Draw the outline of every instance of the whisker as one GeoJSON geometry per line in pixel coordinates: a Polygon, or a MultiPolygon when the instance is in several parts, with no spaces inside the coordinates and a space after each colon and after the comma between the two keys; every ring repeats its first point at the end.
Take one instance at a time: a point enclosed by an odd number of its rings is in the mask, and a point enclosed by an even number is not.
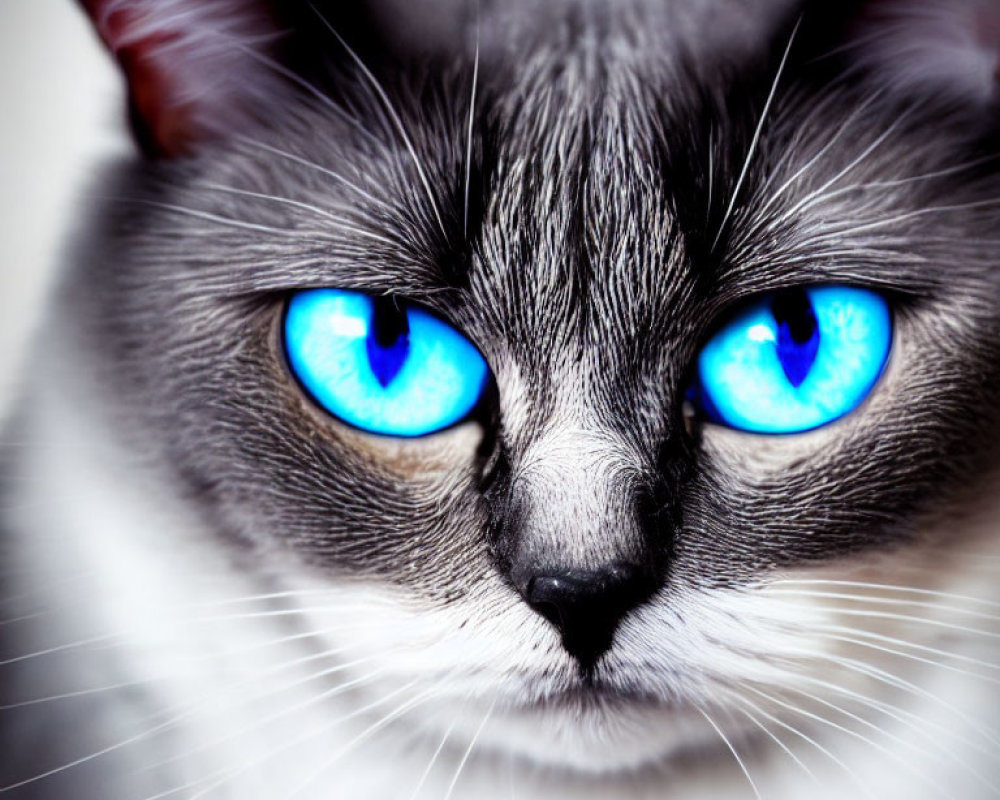
{"type": "Polygon", "coordinates": [[[122,638],[127,634],[114,633],[86,638],[62,645],[47,648],[22,655],[0,660],[0,667],[20,663],[45,656],[101,644],[106,644],[122,638]]]}
{"type": "Polygon", "coordinates": [[[63,693],[50,696],[0,705],[0,712],[21,709],[52,702],[69,699],[75,699],[88,696],[93,696],[114,691],[145,686],[154,681],[151,677],[142,680],[122,682],[97,688],[86,689],[63,693]]]}
{"type": "Polygon", "coordinates": [[[722,221],[710,250],[715,251],[731,217],[750,166],[756,153],[762,133],[782,77],[795,40],[802,22],[801,16],[793,29],[778,68],[752,139],[748,152],[722,221]]]}
{"type": "Polygon", "coordinates": [[[1000,198],[989,199],[965,203],[921,208],[892,217],[865,222],[851,226],[830,226],[830,232],[813,237],[813,242],[819,243],[833,240],[838,241],[848,235],[852,236],[862,232],[894,225],[928,215],[968,211],[1000,205],[1000,198]]]}
{"type": "Polygon", "coordinates": [[[711,125],[708,136],[708,163],[705,220],[706,226],[710,219],[713,207],[714,195],[715,170],[714,161],[715,139],[715,128],[711,125]]]}
{"type": "Polygon", "coordinates": [[[922,645],[895,638],[856,629],[837,626],[817,626],[812,629],[820,633],[825,638],[871,649],[922,663],[995,684],[1000,684],[1000,679],[987,676],[949,664],[945,661],[923,657],[905,651],[887,647],[874,642],[881,641],[893,643],[953,659],[966,661],[993,670],[1000,670],[1000,665],[922,645]],[[855,636],[864,636],[876,641],[866,641],[855,636]]]}
{"type": "Polygon", "coordinates": [[[847,130],[869,107],[882,97],[882,92],[878,92],[871,95],[852,112],[819,151],[815,154],[774,192],[763,205],[758,213],[762,217],[781,197],[787,191],[804,175],[821,160],[847,130]]]}
{"type": "MultiPolygon", "coordinates": [[[[262,718],[256,719],[253,724],[177,755],[159,762],[154,766],[162,766],[232,740],[277,719],[281,719],[296,711],[309,707],[322,700],[334,697],[351,688],[369,682],[387,669],[383,668],[335,686],[306,701],[301,701],[262,718]]],[[[287,691],[377,660],[377,656],[367,656],[322,669],[276,687],[268,687],[257,699],[274,696],[287,691]]],[[[272,667],[266,672],[257,674],[236,684],[236,688],[250,684],[259,683],[259,678],[271,673],[298,666],[321,657],[328,657],[337,654],[333,651],[315,654],[283,664],[278,668],[272,667]]],[[[195,711],[187,710],[176,720],[181,721],[191,716],[195,711]]],[[[188,702],[179,707],[189,709],[201,703],[188,702]]]]}
{"type": "Polygon", "coordinates": [[[451,800],[460,777],[480,737],[494,711],[497,701],[495,698],[486,712],[480,724],[471,739],[458,765],[444,796],[443,800],[451,800]]]}
{"type": "Polygon", "coordinates": [[[831,682],[797,673],[796,680],[804,681],[826,690],[831,691],[863,706],[867,706],[878,711],[919,734],[933,744],[937,741],[931,738],[930,730],[936,731],[940,735],[951,737],[981,754],[993,760],[1000,758],[1000,753],[990,749],[951,728],[947,728],[921,715],[884,701],[876,699],[831,682]]]}
{"type": "Polygon", "coordinates": [[[466,164],[464,198],[463,234],[467,239],[468,233],[469,202],[472,162],[473,133],[480,61],[480,28],[479,7],[477,3],[476,39],[474,63],[467,136],[466,151],[466,164]]]}
{"type": "Polygon", "coordinates": [[[420,777],[413,792],[412,792],[408,800],[416,800],[425,783],[430,775],[435,764],[446,744],[457,723],[457,716],[449,726],[445,732],[440,742],[433,753],[429,762],[420,777]]]}
{"type": "Polygon", "coordinates": [[[762,797],[743,760],[728,738],[708,713],[706,709],[700,705],[694,706],[704,717],[709,724],[715,731],[733,756],[747,780],[757,800],[762,800],[762,797]]]}
{"type": "Polygon", "coordinates": [[[860,791],[871,800],[877,800],[870,790],[849,765],[816,740],[797,728],[764,710],[744,696],[742,701],[750,704],[755,711],[768,720],[802,739],[843,770],[860,791]]]}
{"type": "Polygon", "coordinates": [[[861,609],[838,608],[835,609],[838,615],[863,618],[895,621],[921,624],[954,632],[969,634],[990,639],[1000,639],[1000,633],[979,629],[938,620],[907,614],[900,614],[891,612],[861,609]]]}
{"type": "Polygon", "coordinates": [[[374,205],[390,211],[392,207],[386,202],[376,197],[357,184],[351,181],[340,173],[309,160],[265,143],[242,135],[239,139],[246,144],[274,155],[301,165],[332,178],[350,189],[374,205]]]}
{"type": "MultiPolygon", "coordinates": [[[[796,207],[800,213],[808,210],[824,202],[849,193],[874,189],[894,189],[920,182],[945,177],[967,171],[990,161],[995,161],[998,156],[990,156],[932,172],[919,175],[889,180],[873,181],[845,186],[838,188],[817,196],[811,195],[796,207]]],[[[855,209],[856,216],[862,209],[855,209]]]]}
{"type": "MultiPolygon", "coordinates": [[[[381,671],[377,671],[339,684],[311,698],[256,720],[252,724],[207,743],[203,743],[151,766],[158,767],[188,758],[194,754],[237,738],[296,711],[311,707],[360,685],[371,682],[381,671]]],[[[240,767],[218,770],[203,778],[145,799],[158,800],[202,784],[221,775],[220,779],[187,800],[201,797],[222,785],[225,781],[244,773],[256,765],[241,765],[240,767]]],[[[375,702],[339,718],[324,726],[326,730],[389,699],[404,689],[399,689],[375,702]]],[[[274,689],[270,689],[262,696],[273,696],[293,687],[331,674],[332,670],[315,673],[302,680],[274,689]]],[[[308,735],[296,738],[271,753],[269,758],[313,737],[317,733],[311,731],[308,735]]]]}
{"type": "MultiPolygon", "coordinates": [[[[853,659],[824,654],[820,658],[836,663],[849,670],[863,674],[877,681],[928,700],[952,713],[995,747],[1000,748],[1000,741],[991,733],[962,711],[933,693],[917,685],[898,676],[893,675],[872,665],[853,659]]],[[[812,659],[817,657],[817,653],[802,653],[812,659]]]]}
{"type": "Polygon", "coordinates": [[[891,137],[908,118],[909,114],[905,113],[901,115],[858,156],[832,178],[816,190],[807,194],[804,198],[787,210],[769,222],[767,229],[773,229],[792,219],[818,197],[822,197],[830,189],[873,154],[885,141],[891,137]]]}
{"type": "Polygon", "coordinates": [[[331,110],[358,132],[375,144],[381,146],[382,144],[372,132],[366,129],[358,118],[348,113],[346,109],[337,103],[328,95],[296,73],[279,62],[252,48],[236,43],[236,46],[240,48],[250,57],[291,81],[320,101],[324,106],[331,110]]]}
{"type": "MultiPolygon", "coordinates": [[[[806,773],[816,785],[821,785],[819,780],[816,776],[800,758],[772,731],[768,728],[746,708],[742,708],[738,710],[753,724],[758,728],[766,735],[806,773]]],[[[759,711],[754,704],[747,699],[733,693],[729,695],[739,703],[747,705],[759,711]]]]}
{"type": "MultiPolygon", "coordinates": [[[[0,711],[17,709],[61,700],[101,694],[127,688],[144,686],[154,682],[171,680],[168,676],[148,676],[143,679],[59,694],[4,705],[0,705],[0,711]]],[[[365,645],[369,642],[363,642],[355,645],[332,648],[278,664],[262,671],[255,672],[253,676],[227,688],[233,689],[251,683],[255,683],[269,675],[319,659],[341,654],[365,645]]],[[[324,634],[336,633],[344,628],[325,627],[321,629],[308,631],[258,642],[233,650],[228,650],[223,654],[228,657],[247,655],[253,651],[317,637],[324,634]]],[[[217,653],[203,653],[193,661],[200,662],[215,660],[221,656],[217,653]]],[[[378,637],[373,637],[373,641],[378,641],[378,637]]]]}
{"type": "Polygon", "coordinates": [[[995,614],[958,607],[933,601],[886,597],[858,593],[852,594],[846,593],[802,590],[776,589],[768,593],[774,595],[842,600],[870,605],[879,605],[902,606],[944,612],[950,614],[959,614],[991,621],[1000,621],[1000,614],[995,614]]]}
{"type": "Polygon", "coordinates": [[[372,73],[346,41],[312,3],[308,2],[309,6],[325,27],[338,41],[361,71],[385,107],[413,162],[443,236],[447,239],[447,231],[426,173],[403,123],[401,118],[381,85],[372,73]]]}
{"type": "MultiPolygon", "coordinates": [[[[763,694],[766,698],[781,705],[809,718],[832,727],[874,748],[899,764],[911,774],[926,781],[942,792],[946,798],[954,798],[951,794],[945,790],[932,778],[915,770],[906,759],[868,736],[834,722],[827,718],[798,707],[787,705],[773,697],[763,694]]],[[[861,724],[874,729],[881,735],[904,746],[915,750],[925,756],[934,757],[928,750],[916,746],[880,728],[873,723],[859,716],[817,696],[794,687],[787,687],[809,701],[821,704],[861,724]]]]}
{"type": "Polygon", "coordinates": [[[141,198],[117,197],[102,198],[118,202],[144,205],[188,216],[228,227],[244,230],[274,234],[297,239],[306,239],[306,233],[288,228],[277,228],[257,223],[249,222],[175,204],[141,198]]]}
{"type": "Polygon", "coordinates": [[[334,214],[329,211],[307,203],[287,198],[215,184],[201,184],[197,188],[267,201],[310,212],[334,222],[338,228],[359,236],[376,241],[391,247],[395,246],[394,242],[388,238],[352,224],[343,218],[334,214]]]}
{"type": "MultiPolygon", "coordinates": [[[[73,760],[25,779],[0,788],[0,793],[9,791],[29,785],[61,773],[148,739],[158,733],[173,727],[192,716],[200,705],[201,698],[172,707],[165,712],[172,715],[166,720],[130,737],[94,751],[89,754],[73,760]]],[[[336,667],[309,676],[293,683],[268,692],[268,694],[279,692],[338,670],[336,667]]],[[[176,756],[161,763],[165,764],[177,759],[176,756]]],[[[255,682],[262,676],[256,675],[251,680],[255,682]]],[[[359,659],[360,663],[371,659],[359,659]]],[[[285,710],[290,712],[294,708],[285,710]]]]}
{"type": "Polygon", "coordinates": [[[823,579],[778,579],[767,582],[766,586],[801,585],[815,585],[842,586],[919,595],[924,596],[931,596],[1000,608],[1000,602],[992,601],[967,595],[956,594],[923,588],[897,585],[866,582],[823,579]]]}
{"type": "MultiPolygon", "coordinates": [[[[372,735],[400,716],[428,701],[440,693],[441,685],[437,684],[409,699],[367,727],[334,753],[332,757],[324,762],[319,768],[309,775],[289,792],[283,796],[282,800],[292,800],[297,796],[344,756],[372,735]]],[[[390,697],[413,687],[418,681],[414,680],[392,693],[390,697]]]]}
{"type": "MultiPolygon", "coordinates": [[[[919,747],[885,731],[873,723],[858,716],[815,695],[804,695],[863,724],[930,759],[940,760],[940,752],[939,741],[930,737],[925,729],[927,721],[922,719],[917,715],[909,715],[914,719],[906,720],[884,708],[887,704],[876,702],[852,692],[848,694],[856,696],[850,699],[860,698],[861,704],[904,724],[909,729],[918,734],[920,738],[930,743],[930,748],[919,747]]],[[[973,776],[982,784],[992,790],[994,794],[998,794],[998,787],[965,759],[959,757],[950,749],[947,754],[966,771],[973,776]]],[[[994,759],[998,755],[981,748],[975,748],[994,759]]],[[[790,687],[792,691],[804,694],[801,689],[790,687]]],[[[949,736],[955,736],[954,732],[941,730],[949,736]]],[[[900,710],[890,705],[889,709],[900,710]]]]}

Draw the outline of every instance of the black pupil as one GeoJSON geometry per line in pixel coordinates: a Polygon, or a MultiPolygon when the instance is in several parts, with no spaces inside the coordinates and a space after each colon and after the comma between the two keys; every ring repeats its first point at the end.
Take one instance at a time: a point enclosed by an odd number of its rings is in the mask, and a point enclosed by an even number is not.
{"type": "Polygon", "coordinates": [[[771,303],[771,310],[778,327],[777,355],[786,377],[793,386],[798,388],[808,375],[818,352],[820,340],[818,326],[810,297],[804,289],[795,288],[776,294],[771,303]]]}
{"type": "Polygon", "coordinates": [[[409,352],[409,329],[407,313],[392,297],[377,297],[372,300],[372,310],[366,347],[369,362],[372,372],[382,387],[387,388],[397,376],[405,363],[409,352]]]}
{"type": "Polygon", "coordinates": [[[395,299],[391,297],[378,297],[373,299],[373,306],[371,326],[371,335],[379,348],[388,349],[397,344],[401,338],[405,338],[409,332],[408,320],[405,310],[401,309],[395,299]]]}

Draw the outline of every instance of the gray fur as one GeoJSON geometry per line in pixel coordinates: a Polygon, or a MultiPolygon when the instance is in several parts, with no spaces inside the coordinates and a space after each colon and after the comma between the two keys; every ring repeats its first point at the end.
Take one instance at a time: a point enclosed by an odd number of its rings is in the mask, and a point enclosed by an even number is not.
{"type": "MultiPolygon", "coordinates": [[[[746,588],[786,570],[863,563],[879,554],[926,545],[928,525],[982,487],[996,459],[1000,363],[1000,274],[995,267],[1000,214],[996,111],[897,86],[817,57],[833,46],[807,12],[744,180],[740,175],[798,8],[720,3],[587,3],[483,8],[470,166],[465,162],[476,27],[466,7],[439,21],[415,54],[397,41],[404,68],[358,43],[391,100],[391,112],[332,35],[328,72],[315,85],[336,87],[328,104],[294,83],[271,98],[261,126],[232,132],[185,161],[125,164],[99,180],[100,204],[55,304],[116,429],[114,436],[203,521],[217,547],[265,582],[291,562],[317,569],[327,580],[399,585],[423,603],[464,613],[486,587],[512,603],[522,569],[586,569],[623,559],[643,562],[657,575],[657,592],[638,616],[660,614],[683,636],[684,609],[712,590],[746,588]],[[495,394],[457,450],[368,440],[311,405],[287,370],[278,333],[285,300],[294,290],[321,285],[389,294],[424,304],[463,331],[483,351],[495,378],[495,394]],[[745,299],[787,286],[846,283],[883,290],[895,306],[896,344],[892,367],[864,407],[826,430],[763,444],[683,415],[692,362],[704,341],[745,299]],[[397,112],[412,153],[391,116],[397,112]]],[[[648,674],[630,643],[611,650],[588,678],[595,690],[683,705],[698,675],[648,674]]],[[[540,695],[579,688],[579,676],[559,663],[540,695]]],[[[712,748],[694,745],[698,758],[666,752],[663,760],[697,764],[712,748]]],[[[13,781],[35,769],[28,758],[0,772],[13,781]]],[[[0,719],[11,730],[38,720],[27,712],[0,719]]],[[[7,652],[24,648],[10,635],[7,652]]]]}

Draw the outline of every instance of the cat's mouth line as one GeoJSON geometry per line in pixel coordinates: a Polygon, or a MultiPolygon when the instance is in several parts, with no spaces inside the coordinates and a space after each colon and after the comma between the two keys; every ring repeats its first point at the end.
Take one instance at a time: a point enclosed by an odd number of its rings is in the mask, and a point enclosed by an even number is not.
{"type": "Polygon", "coordinates": [[[620,687],[601,679],[591,676],[575,684],[541,694],[510,706],[510,710],[517,712],[527,712],[543,710],[558,710],[614,712],[636,707],[666,709],[672,708],[680,709],[678,704],[654,692],[620,687]]]}

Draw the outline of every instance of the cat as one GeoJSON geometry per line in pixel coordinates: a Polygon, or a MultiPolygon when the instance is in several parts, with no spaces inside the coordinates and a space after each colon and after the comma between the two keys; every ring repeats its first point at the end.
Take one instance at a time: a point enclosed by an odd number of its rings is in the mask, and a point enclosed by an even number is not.
{"type": "Polygon", "coordinates": [[[998,391],[1000,384],[1000,103],[1000,8],[991,0],[868,0],[837,5],[799,0],[641,0],[280,2],[257,0],[82,0],[126,78],[138,156],[99,175],[50,308],[4,445],[0,667],[0,797],[15,800],[554,798],[986,798],[1000,795],[998,391]]]}

